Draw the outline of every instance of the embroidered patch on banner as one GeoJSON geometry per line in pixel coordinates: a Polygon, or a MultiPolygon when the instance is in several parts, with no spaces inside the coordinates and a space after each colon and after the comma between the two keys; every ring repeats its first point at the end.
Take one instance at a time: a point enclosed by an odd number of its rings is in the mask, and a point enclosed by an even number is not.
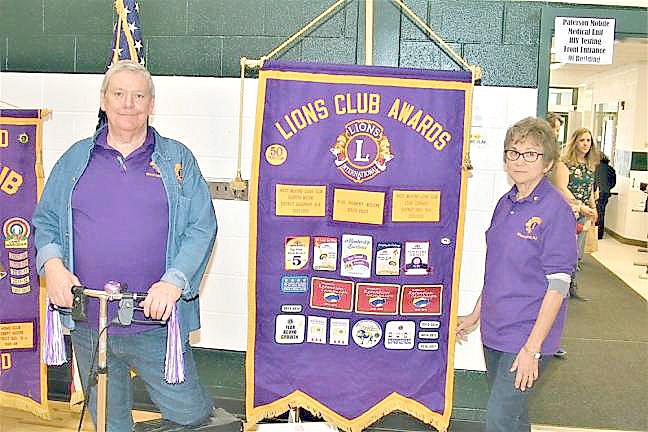
{"type": "Polygon", "coordinates": [[[308,276],[281,276],[281,291],[285,293],[303,293],[307,291],[309,286],[309,280],[308,276]]]}
{"type": "Polygon", "coordinates": [[[416,323],[413,321],[390,321],[386,323],[385,336],[385,349],[402,350],[414,349],[414,344],[416,329],[416,323]]]}
{"type": "Polygon", "coordinates": [[[381,341],[383,332],[381,326],[376,321],[370,320],[360,320],[353,325],[352,332],[352,336],[355,344],[363,348],[369,349],[375,347],[381,341]]]}
{"type": "Polygon", "coordinates": [[[312,316],[308,316],[308,321],[307,342],[319,344],[326,344],[327,326],[327,317],[312,316]]]}
{"type": "Polygon", "coordinates": [[[310,240],[310,236],[300,236],[296,237],[288,237],[285,241],[285,270],[298,270],[303,269],[307,265],[309,258],[310,240]]]}
{"type": "Polygon", "coordinates": [[[275,342],[279,344],[299,344],[304,342],[305,326],[305,316],[301,315],[277,315],[276,319],[275,338],[275,342]]]}
{"type": "Polygon", "coordinates": [[[4,243],[4,247],[7,249],[24,249],[28,247],[28,241],[31,230],[30,225],[25,219],[18,217],[13,217],[5,221],[3,225],[4,243]]]}
{"type": "Polygon", "coordinates": [[[310,306],[313,308],[329,310],[334,310],[350,312],[352,308],[354,285],[353,281],[347,281],[313,277],[311,282],[311,295],[310,306]]]}
{"type": "MultiPolygon", "coordinates": [[[[363,119],[358,119],[344,125],[344,132],[336,137],[335,145],[329,150],[335,158],[334,163],[344,176],[356,183],[361,183],[370,180],[383,172],[387,169],[387,163],[394,158],[388,138],[384,134],[384,129],[382,125],[375,121],[363,119]]],[[[357,93],[358,98],[368,98],[367,94],[357,93]]],[[[373,98],[371,105],[376,106],[375,94],[368,97],[373,98]]]]}

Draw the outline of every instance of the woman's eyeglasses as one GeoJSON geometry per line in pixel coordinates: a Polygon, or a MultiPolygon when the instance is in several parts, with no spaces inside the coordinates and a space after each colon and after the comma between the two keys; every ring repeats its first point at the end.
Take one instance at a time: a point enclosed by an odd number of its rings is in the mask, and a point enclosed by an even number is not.
{"type": "Polygon", "coordinates": [[[534,151],[529,151],[521,153],[515,150],[509,149],[504,150],[505,158],[510,161],[514,161],[518,160],[521,155],[525,162],[535,162],[541,156],[544,154],[534,151]]]}

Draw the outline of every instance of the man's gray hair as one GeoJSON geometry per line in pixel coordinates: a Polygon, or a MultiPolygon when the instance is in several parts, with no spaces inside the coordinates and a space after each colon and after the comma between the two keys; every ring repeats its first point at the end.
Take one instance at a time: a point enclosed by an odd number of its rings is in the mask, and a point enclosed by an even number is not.
{"type": "Polygon", "coordinates": [[[109,70],[105,73],[101,88],[101,95],[105,95],[109,85],[110,79],[117,73],[123,71],[142,73],[148,82],[149,92],[152,98],[155,98],[155,87],[150,73],[144,66],[137,62],[130,60],[122,60],[117,63],[112,65],[109,70]]]}
{"type": "MultiPolygon", "coordinates": [[[[506,135],[504,145],[504,150],[509,149],[513,144],[530,138],[536,144],[542,148],[544,166],[548,166],[557,161],[559,157],[559,151],[555,135],[551,127],[547,121],[543,119],[532,117],[528,117],[519,121],[508,129],[506,135]]],[[[504,155],[504,160],[506,163],[506,158],[504,155]]]]}

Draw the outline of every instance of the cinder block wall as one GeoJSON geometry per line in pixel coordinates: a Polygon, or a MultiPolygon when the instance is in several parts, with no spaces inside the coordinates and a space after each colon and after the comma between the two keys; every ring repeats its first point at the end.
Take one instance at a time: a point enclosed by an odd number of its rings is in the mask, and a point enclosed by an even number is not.
{"type": "MultiPolygon", "coordinates": [[[[321,0],[141,0],[140,9],[148,66],[154,75],[231,77],[239,75],[239,57],[255,58],[267,53],[335,2],[321,0]]],[[[109,53],[113,18],[112,2],[107,0],[0,0],[0,70],[18,72],[102,73],[109,53]]],[[[410,0],[406,3],[456,50],[470,62],[484,67],[484,85],[535,87],[540,17],[543,2],[474,1],[468,0],[410,0]]],[[[458,68],[389,0],[375,1],[375,64],[428,68],[458,68]]],[[[364,7],[362,1],[351,1],[282,54],[280,58],[294,60],[343,63],[364,63],[364,7]]]]}

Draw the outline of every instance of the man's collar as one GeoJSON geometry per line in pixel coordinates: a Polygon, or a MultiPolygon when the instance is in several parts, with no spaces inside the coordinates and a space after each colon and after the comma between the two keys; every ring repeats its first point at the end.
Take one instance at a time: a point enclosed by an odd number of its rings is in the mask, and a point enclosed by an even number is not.
{"type": "MultiPolygon", "coordinates": [[[[109,125],[105,124],[96,131],[93,138],[95,145],[104,149],[115,149],[109,145],[107,141],[108,131],[108,126],[109,125]]],[[[155,135],[154,130],[151,126],[147,126],[147,133],[144,142],[142,146],[138,147],[138,149],[142,147],[147,148],[155,145],[155,135]]]]}

